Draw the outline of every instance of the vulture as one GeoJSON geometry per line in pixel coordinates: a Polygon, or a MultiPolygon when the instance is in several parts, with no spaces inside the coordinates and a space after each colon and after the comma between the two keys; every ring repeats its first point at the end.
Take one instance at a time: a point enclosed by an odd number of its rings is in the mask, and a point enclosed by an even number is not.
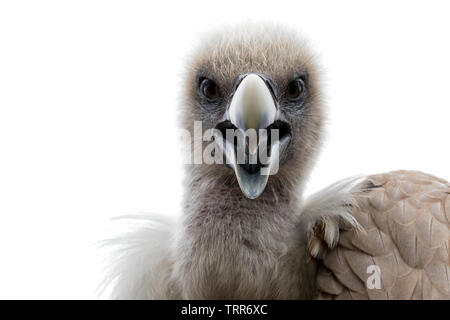
{"type": "Polygon", "coordinates": [[[204,38],[188,60],[181,93],[180,128],[194,137],[186,143],[190,148],[199,143],[203,154],[218,155],[222,162],[192,161],[184,166],[184,191],[181,214],[176,218],[153,214],[124,217],[126,230],[104,242],[113,250],[107,261],[107,271],[102,287],[115,299],[450,299],[450,184],[445,180],[417,171],[396,171],[374,175],[345,178],[305,198],[303,191],[322,144],[326,112],[321,83],[321,70],[308,43],[292,29],[273,25],[242,25],[224,30],[219,30],[204,38]],[[237,134],[228,140],[228,131],[245,132],[251,129],[258,133],[251,143],[248,136],[237,134]],[[196,123],[201,123],[200,138],[196,129],[196,123]],[[211,140],[201,134],[211,131],[211,140]],[[266,159],[259,154],[266,150],[266,159]]]}

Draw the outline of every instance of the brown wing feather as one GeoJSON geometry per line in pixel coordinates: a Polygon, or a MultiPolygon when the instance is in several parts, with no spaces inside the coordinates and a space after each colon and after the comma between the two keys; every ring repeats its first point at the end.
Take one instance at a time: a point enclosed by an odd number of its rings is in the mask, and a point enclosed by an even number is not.
{"type": "Polygon", "coordinates": [[[317,274],[318,299],[450,299],[450,184],[446,181],[424,173],[408,171],[397,171],[368,177],[368,189],[356,195],[358,207],[353,208],[353,214],[364,230],[359,232],[354,230],[342,231],[338,246],[327,253],[317,274]],[[366,269],[371,265],[379,266],[381,281],[381,289],[368,289],[367,279],[373,274],[366,269]]]}

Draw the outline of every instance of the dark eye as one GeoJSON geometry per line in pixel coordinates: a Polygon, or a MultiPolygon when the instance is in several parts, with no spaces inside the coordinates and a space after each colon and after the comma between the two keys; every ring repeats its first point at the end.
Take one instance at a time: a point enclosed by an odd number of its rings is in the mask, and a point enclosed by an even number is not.
{"type": "Polygon", "coordinates": [[[286,93],[288,99],[294,101],[298,100],[301,96],[303,92],[304,88],[304,83],[302,79],[298,79],[291,81],[288,85],[286,93]]]}
{"type": "Polygon", "coordinates": [[[219,96],[219,90],[215,82],[209,79],[203,79],[200,84],[200,90],[203,95],[208,99],[210,100],[214,100],[218,98],[219,96]]]}

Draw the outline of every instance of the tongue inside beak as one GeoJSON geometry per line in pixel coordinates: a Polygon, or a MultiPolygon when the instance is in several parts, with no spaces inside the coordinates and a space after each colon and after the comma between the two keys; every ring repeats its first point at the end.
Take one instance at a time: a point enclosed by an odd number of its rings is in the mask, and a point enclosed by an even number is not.
{"type": "Polygon", "coordinates": [[[227,163],[234,171],[241,190],[248,199],[256,199],[262,194],[268,182],[269,175],[277,174],[280,156],[289,142],[290,135],[280,132],[278,124],[283,122],[278,120],[279,115],[274,98],[266,83],[259,75],[249,74],[241,81],[234,94],[226,115],[227,120],[219,124],[222,142],[221,147],[224,152],[227,163]],[[223,129],[233,129],[235,135],[232,139],[228,139],[228,130],[223,129]],[[255,139],[249,142],[249,133],[253,130],[255,139]]]}

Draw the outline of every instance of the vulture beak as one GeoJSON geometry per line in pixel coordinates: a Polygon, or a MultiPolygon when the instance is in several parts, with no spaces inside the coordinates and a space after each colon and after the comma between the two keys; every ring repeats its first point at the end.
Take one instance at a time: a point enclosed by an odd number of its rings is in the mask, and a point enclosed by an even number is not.
{"type": "Polygon", "coordinates": [[[222,142],[218,144],[224,152],[227,164],[233,168],[240,187],[245,196],[250,199],[255,199],[261,195],[267,184],[270,175],[277,174],[280,156],[286,148],[290,139],[290,126],[283,118],[278,106],[273,87],[268,80],[261,75],[251,73],[240,76],[236,81],[232,98],[223,120],[216,127],[221,134],[222,142]]]}

